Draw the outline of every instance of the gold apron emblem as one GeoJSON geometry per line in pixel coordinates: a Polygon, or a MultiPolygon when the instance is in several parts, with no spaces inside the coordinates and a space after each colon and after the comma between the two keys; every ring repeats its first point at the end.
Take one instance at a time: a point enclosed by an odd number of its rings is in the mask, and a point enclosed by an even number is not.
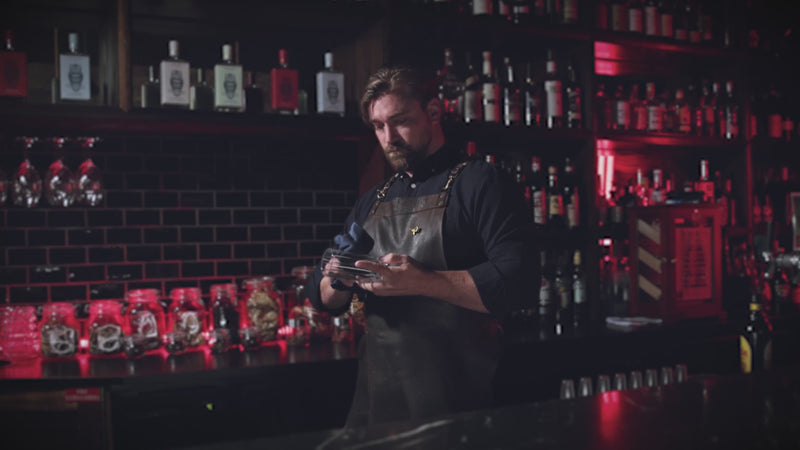
{"type": "Polygon", "coordinates": [[[418,226],[416,226],[412,228],[411,227],[410,231],[412,235],[416,235],[421,232],[421,228],[418,226]]]}

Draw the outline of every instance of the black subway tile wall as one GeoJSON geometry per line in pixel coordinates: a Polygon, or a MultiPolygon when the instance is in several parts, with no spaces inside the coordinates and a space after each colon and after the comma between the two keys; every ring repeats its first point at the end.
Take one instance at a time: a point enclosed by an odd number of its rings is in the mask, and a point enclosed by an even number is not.
{"type": "MultiPolygon", "coordinates": [[[[29,209],[6,204],[0,208],[0,301],[15,303],[123,298],[128,290],[155,287],[165,298],[172,288],[182,286],[200,287],[206,295],[210,284],[236,282],[255,275],[288,276],[294,266],[316,263],[358,196],[357,143],[349,141],[319,142],[306,138],[296,141],[261,137],[213,136],[105,136],[91,156],[102,172],[107,194],[103,204],[96,207],[74,206],[67,208],[49,206],[43,197],[37,207],[29,209]]],[[[37,167],[47,167],[55,155],[41,149],[31,159],[37,167]]],[[[79,152],[64,159],[75,171],[86,154],[79,152]]],[[[10,161],[21,161],[24,156],[9,145],[10,161]]],[[[15,167],[2,167],[8,173],[15,167]]]]}

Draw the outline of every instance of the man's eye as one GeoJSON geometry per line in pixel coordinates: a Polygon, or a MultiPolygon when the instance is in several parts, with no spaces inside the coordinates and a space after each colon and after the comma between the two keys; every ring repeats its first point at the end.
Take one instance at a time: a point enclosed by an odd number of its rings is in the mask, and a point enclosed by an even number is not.
{"type": "Polygon", "coordinates": [[[373,125],[374,130],[381,130],[383,128],[383,124],[375,123],[373,125]]]}

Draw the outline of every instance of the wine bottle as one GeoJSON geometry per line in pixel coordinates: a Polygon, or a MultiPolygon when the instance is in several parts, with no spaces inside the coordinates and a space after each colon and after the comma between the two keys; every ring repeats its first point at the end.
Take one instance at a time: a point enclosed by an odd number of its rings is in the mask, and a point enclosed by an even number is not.
{"type": "MultiPolygon", "coordinates": [[[[344,74],[334,69],[334,56],[332,52],[324,52],[324,69],[316,73],[316,88],[317,110],[317,114],[329,114],[343,117],[345,114],[345,97],[344,74]]],[[[445,116],[447,116],[447,108],[445,107],[445,116]]]]}
{"type": "Polygon", "coordinates": [[[59,94],[54,98],[60,101],[89,101],[91,98],[91,80],[90,59],[89,55],[79,52],[79,38],[77,33],[68,33],[68,52],[59,54],[58,80],[55,89],[59,94]]]}
{"type": "Polygon", "coordinates": [[[512,126],[520,125],[522,121],[522,90],[516,80],[514,73],[514,69],[509,57],[504,57],[505,80],[503,87],[503,115],[505,126],[512,126]]]}
{"type": "Polygon", "coordinates": [[[270,72],[271,87],[270,92],[272,110],[281,114],[295,114],[299,113],[299,75],[297,70],[289,67],[288,52],[286,49],[279,49],[278,67],[272,68],[270,72]]]}
{"type": "Polygon", "coordinates": [[[571,158],[566,158],[564,169],[563,181],[561,182],[563,193],[563,198],[566,221],[567,228],[573,229],[580,226],[580,200],[578,185],[578,181],[571,158]]]}
{"type": "Polygon", "coordinates": [[[14,32],[10,29],[5,31],[5,48],[0,53],[0,97],[11,97],[22,98],[27,97],[27,64],[26,53],[15,50],[14,32]]]}
{"type": "Polygon", "coordinates": [[[541,158],[534,155],[531,159],[531,173],[529,179],[529,184],[531,192],[532,214],[534,224],[541,227],[546,226],[548,215],[547,210],[548,206],[547,203],[546,180],[544,172],[542,169],[541,158]]]}
{"type": "Polygon", "coordinates": [[[544,84],[544,89],[546,97],[546,106],[547,128],[561,128],[564,126],[563,89],[563,82],[559,76],[557,63],[552,49],[547,49],[546,74],[544,84]]]}
{"type": "Polygon", "coordinates": [[[439,71],[437,82],[439,99],[442,103],[444,120],[450,122],[459,122],[463,120],[464,84],[464,80],[457,72],[455,68],[453,52],[450,48],[444,48],[444,62],[443,66],[439,71]]]}
{"type": "Polygon", "coordinates": [[[214,67],[214,110],[225,112],[241,112],[243,105],[243,71],[242,66],[234,62],[233,53],[233,47],[229,44],[222,45],[222,59],[214,67]]]}
{"type": "Polygon", "coordinates": [[[179,50],[179,42],[176,40],[170,40],[168,44],[168,57],[160,62],[160,71],[161,89],[160,104],[165,107],[178,108],[189,108],[190,104],[190,88],[189,84],[190,74],[190,67],[189,62],[180,59],[179,50]]]}
{"type": "Polygon", "coordinates": [[[566,119],[567,127],[572,128],[579,129],[583,127],[582,110],[582,89],[578,80],[577,71],[574,64],[570,61],[567,66],[567,80],[565,89],[567,104],[566,119]]]}
{"type": "Polygon", "coordinates": [[[525,101],[524,105],[525,123],[527,126],[538,127],[543,127],[543,116],[544,104],[542,86],[534,77],[531,63],[527,63],[526,68],[526,75],[524,88],[525,92],[525,101]]]}
{"type": "Polygon", "coordinates": [[[482,88],[480,73],[471,62],[471,57],[469,51],[465,55],[467,67],[467,71],[464,82],[465,89],[464,96],[464,120],[466,123],[479,122],[483,121],[482,88]]]}
{"type": "Polygon", "coordinates": [[[485,122],[492,123],[501,121],[501,104],[500,87],[493,68],[492,53],[489,51],[483,51],[482,54],[483,61],[482,78],[481,82],[482,88],[483,117],[485,122]]]}

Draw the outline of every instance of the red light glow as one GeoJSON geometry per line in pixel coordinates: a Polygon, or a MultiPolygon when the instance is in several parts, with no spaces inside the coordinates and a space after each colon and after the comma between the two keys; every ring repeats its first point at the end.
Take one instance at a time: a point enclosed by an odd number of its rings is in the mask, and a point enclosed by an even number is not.
{"type": "Polygon", "coordinates": [[[610,141],[604,139],[596,140],[597,164],[597,173],[599,181],[598,194],[606,199],[610,199],[614,180],[614,153],[611,147],[610,141]]]}
{"type": "MultiPolygon", "coordinates": [[[[624,427],[621,411],[622,407],[621,405],[618,391],[609,391],[600,394],[600,433],[601,437],[605,442],[614,443],[620,440],[624,427]]],[[[611,448],[615,447],[612,445],[611,448]]]]}

